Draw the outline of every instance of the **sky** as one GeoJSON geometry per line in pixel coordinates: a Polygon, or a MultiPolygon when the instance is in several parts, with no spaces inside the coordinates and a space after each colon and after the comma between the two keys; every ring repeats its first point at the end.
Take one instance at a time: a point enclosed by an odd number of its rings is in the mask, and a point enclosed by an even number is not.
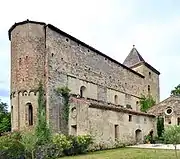
{"type": "Polygon", "coordinates": [[[160,79],[160,97],[161,101],[168,97],[172,89],[180,83],[180,41],[180,0],[99,0],[37,0],[7,0],[1,2],[0,9],[0,19],[1,21],[0,30],[0,99],[4,102],[11,103],[9,98],[10,92],[10,42],[8,39],[8,29],[16,22],[23,21],[27,19],[35,21],[39,21],[52,24],[53,25],[93,47],[107,55],[122,63],[134,45],[145,60],[154,67],[161,72],[160,79]]]}

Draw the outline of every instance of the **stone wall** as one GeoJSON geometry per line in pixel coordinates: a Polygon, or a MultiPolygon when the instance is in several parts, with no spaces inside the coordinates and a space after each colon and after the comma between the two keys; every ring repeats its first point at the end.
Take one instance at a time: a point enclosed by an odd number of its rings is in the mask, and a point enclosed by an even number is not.
{"type": "Polygon", "coordinates": [[[159,76],[158,74],[154,72],[142,63],[142,64],[139,65],[132,68],[132,69],[145,76],[144,81],[144,90],[143,94],[146,95],[148,94],[148,85],[150,89],[150,93],[155,101],[156,101],[156,104],[159,103],[160,99],[160,95],[159,80],[159,76]]]}
{"type": "Polygon", "coordinates": [[[13,117],[12,121],[13,129],[21,129],[26,126],[26,122],[25,117],[27,113],[25,110],[26,106],[26,103],[31,102],[34,111],[33,115],[33,119],[36,120],[36,112],[38,103],[37,102],[37,97],[31,94],[27,95],[21,95],[25,92],[29,92],[31,90],[36,91],[40,80],[44,84],[46,78],[45,73],[45,35],[44,24],[38,23],[29,23],[27,22],[21,25],[16,23],[9,31],[11,43],[11,106],[13,109],[13,117]]]}
{"type": "Polygon", "coordinates": [[[165,127],[167,127],[173,125],[180,125],[180,97],[178,96],[170,96],[170,97],[159,103],[151,108],[148,112],[156,115],[157,116],[162,116],[164,119],[164,123],[165,127]],[[171,110],[169,114],[167,111],[169,109],[171,110]],[[179,119],[179,123],[178,121],[179,119]]]}
{"type": "Polygon", "coordinates": [[[101,106],[96,107],[95,104],[89,104],[93,101],[88,101],[84,99],[80,99],[74,98],[72,99],[71,100],[70,115],[69,126],[70,134],[77,135],[87,134],[91,134],[95,140],[96,145],[97,144],[104,143],[104,144],[109,146],[110,148],[115,142],[115,131],[117,131],[117,140],[121,142],[122,143],[130,143],[132,144],[137,142],[136,131],[139,130],[140,132],[139,136],[140,138],[139,142],[143,142],[144,136],[149,134],[149,132],[153,130],[154,134],[156,133],[155,122],[155,118],[156,117],[141,113],[139,114],[132,111],[124,111],[117,107],[117,109],[107,109],[111,107],[115,107],[112,105],[107,106],[107,103],[101,103],[101,106]],[[131,119],[129,119],[129,116],[131,116],[131,119]],[[75,129],[76,127],[76,131],[75,133],[75,129]]]}
{"type": "MultiPolygon", "coordinates": [[[[65,33],[50,25],[45,25],[44,23],[32,22],[26,22],[28,21],[16,24],[10,29],[11,51],[11,94],[17,94],[22,91],[36,90],[40,80],[43,82],[46,93],[47,120],[51,124],[54,131],[68,132],[68,128],[62,117],[63,105],[63,98],[57,95],[56,90],[59,87],[66,86],[70,89],[72,94],[81,95],[80,89],[84,86],[83,95],[86,99],[91,99],[116,105],[126,107],[127,105],[134,110],[140,111],[138,102],[141,94],[147,93],[146,84],[144,76],[134,71],[121,64],[84,43],[65,33]]],[[[12,97],[11,104],[13,107],[13,128],[21,128],[26,125],[25,117],[27,113],[23,107],[28,102],[32,102],[35,111],[37,108],[36,97],[32,96],[18,96],[12,97]]],[[[154,84],[152,94],[158,93],[154,91],[157,83],[154,84]]],[[[82,105],[82,113],[87,106],[84,102],[84,108],[82,105]]],[[[92,110],[88,108],[88,112],[93,115],[93,108],[92,110]]],[[[83,120],[84,117],[80,118],[83,120]]]]}
{"type": "Polygon", "coordinates": [[[11,109],[13,110],[12,113],[12,120],[11,118],[12,126],[12,130],[22,130],[27,127],[29,126],[28,119],[28,103],[30,103],[32,104],[33,112],[33,124],[34,126],[37,120],[37,116],[38,98],[38,93],[30,91],[23,91],[25,92],[14,93],[12,98],[11,101],[12,104],[11,109]]]}

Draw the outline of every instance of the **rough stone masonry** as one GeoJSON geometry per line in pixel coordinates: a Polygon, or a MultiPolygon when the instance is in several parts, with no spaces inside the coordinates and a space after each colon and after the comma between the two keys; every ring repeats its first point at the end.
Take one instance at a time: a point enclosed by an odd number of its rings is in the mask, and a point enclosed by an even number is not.
{"type": "Polygon", "coordinates": [[[11,98],[12,120],[12,130],[22,130],[29,127],[33,127],[36,124],[38,91],[37,90],[39,81],[43,82],[45,92],[46,104],[46,114],[48,122],[52,127],[54,132],[60,132],[75,135],[90,134],[94,137],[97,144],[103,143],[111,147],[117,140],[122,142],[131,143],[141,143],[145,134],[146,136],[150,131],[156,132],[155,123],[155,116],[150,114],[140,112],[139,101],[141,94],[151,94],[157,103],[159,103],[159,72],[145,61],[134,46],[125,60],[122,64],[90,46],[50,24],[26,20],[22,22],[16,23],[9,29],[9,39],[11,42],[11,98]],[[62,97],[58,96],[55,90],[66,85],[71,91],[69,120],[67,125],[62,116],[63,106],[62,97]]]}

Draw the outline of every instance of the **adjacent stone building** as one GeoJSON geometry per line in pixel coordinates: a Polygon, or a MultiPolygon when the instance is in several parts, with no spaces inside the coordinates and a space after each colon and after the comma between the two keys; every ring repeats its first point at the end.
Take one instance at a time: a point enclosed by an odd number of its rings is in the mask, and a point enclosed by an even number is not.
{"type": "Polygon", "coordinates": [[[170,97],[164,100],[151,108],[148,112],[149,113],[153,114],[157,116],[163,117],[164,119],[164,124],[165,128],[171,125],[180,125],[180,96],[171,95],[170,97]]]}
{"type": "Polygon", "coordinates": [[[12,120],[12,130],[22,130],[27,127],[32,126],[36,123],[38,91],[37,90],[39,81],[43,82],[45,92],[46,104],[46,112],[48,123],[52,126],[53,131],[77,135],[84,134],[91,134],[95,139],[96,143],[104,143],[108,145],[113,145],[116,140],[133,143],[138,142],[142,142],[144,135],[146,135],[151,131],[156,131],[155,126],[155,115],[140,112],[139,104],[139,100],[142,94],[146,95],[150,93],[158,104],[159,102],[159,72],[143,59],[134,46],[125,60],[122,64],[90,46],[66,33],[52,25],[39,22],[31,21],[27,20],[22,22],[16,23],[9,29],[9,38],[11,42],[11,98],[12,120]],[[57,94],[55,89],[66,86],[71,90],[71,96],[69,101],[70,105],[70,111],[68,125],[63,118],[63,98],[57,94]]]}

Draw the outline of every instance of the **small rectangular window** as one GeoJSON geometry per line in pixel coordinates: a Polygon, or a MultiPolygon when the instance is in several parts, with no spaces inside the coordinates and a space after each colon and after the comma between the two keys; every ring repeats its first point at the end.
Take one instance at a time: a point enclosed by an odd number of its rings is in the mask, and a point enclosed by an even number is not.
{"type": "Polygon", "coordinates": [[[129,122],[133,121],[132,120],[132,115],[129,115],[129,122]]]}
{"type": "Polygon", "coordinates": [[[77,135],[77,125],[71,125],[71,134],[75,136],[77,135]]]}
{"type": "Polygon", "coordinates": [[[115,140],[117,140],[118,139],[119,127],[118,125],[114,125],[115,135],[115,140]]]}

